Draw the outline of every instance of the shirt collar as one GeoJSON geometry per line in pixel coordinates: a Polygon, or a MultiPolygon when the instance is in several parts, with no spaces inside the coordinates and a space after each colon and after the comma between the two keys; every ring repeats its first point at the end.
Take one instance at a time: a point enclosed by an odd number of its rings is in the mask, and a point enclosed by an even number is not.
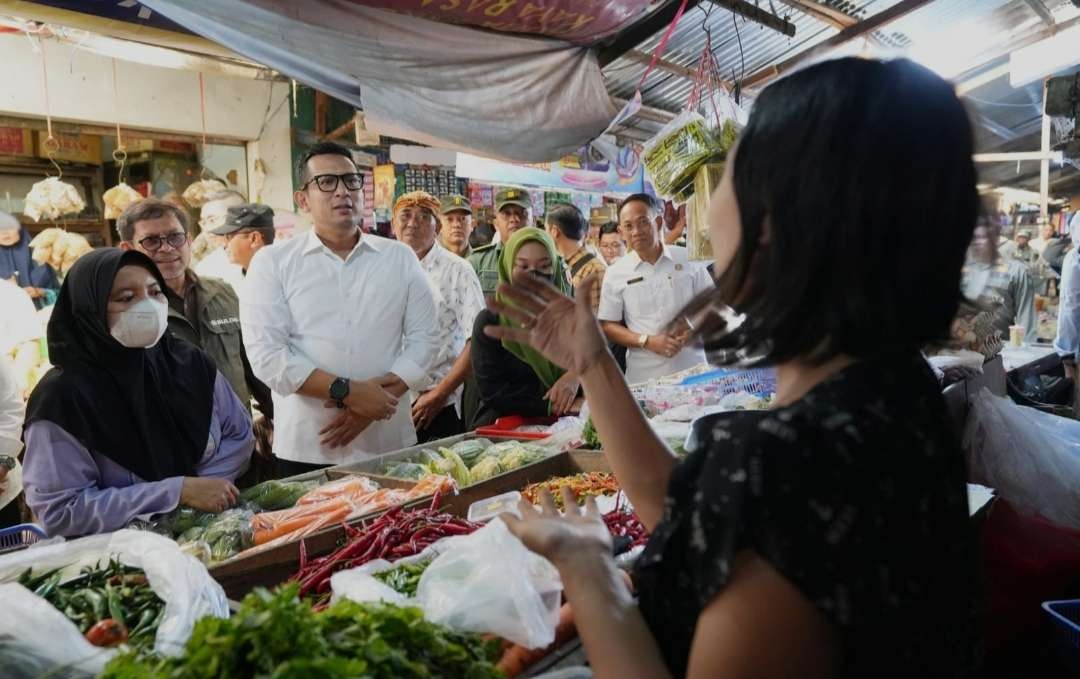
{"type": "Polygon", "coordinates": [[[583,246],[571,256],[565,260],[568,266],[572,266],[585,255],[590,254],[587,248],[583,246]]]}
{"type": "MultiPolygon", "coordinates": [[[[631,261],[635,270],[645,263],[641,258],[636,251],[630,250],[625,257],[632,257],[631,261]]],[[[665,243],[662,247],[662,251],[660,256],[652,266],[654,267],[658,266],[663,259],[672,259],[668,247],[665,243]]]]}
{"type": "MultiPolygon", "coordinates": [[[[378,238],[370,234],[364,233],[361,229],[361,235],[357,245],[350,254],[349,257],[358,249],[368,249],[374,252],[380,252],[383,245],[378,238]]],[[[313,227],[306,235],[306,241],[303,248],[303,254],[307,254],[322,249],[331,252],[329,248],[320,240],[313,227]]]]}
{"type": "Polygon", "coordinates": [[[442,256],[442,251],[444,250],[440,245],[437,238],[432,247],[426,255],[420,261],[423,266],[430,267],[434,265],[442,256]]]}

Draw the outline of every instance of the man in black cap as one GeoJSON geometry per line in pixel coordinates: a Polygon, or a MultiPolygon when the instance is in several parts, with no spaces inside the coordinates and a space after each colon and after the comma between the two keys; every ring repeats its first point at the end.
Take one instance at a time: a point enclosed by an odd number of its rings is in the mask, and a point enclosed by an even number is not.
{"type": "Polygon", "coordinates": [[[439,237],[442,245],[449,251],[463,258],[468,258],[472,253],[470,239],[473,229],[473,215],[472,208],[467,198],[458,194],[451,194],[442,198],[440,202],[441,219],[439,237]]]}
{"type": "Polygon", "coordinates": [[[240,266],[245,274],[256,252],[263,247],[273,244],[275,233],[273,222],[274,214],[273,209],[266,205],[247,203],[228,208],[224,224],[212,230],[212,234],[226,237],[225,249],[231,262],[240,266]]]}
{"type": "Polygon", "coordinates": [[[498,266],[502,248],[514,232],[532,224],[530,196],[528,192],[521,188],[509,187],[497,191],[495,198],[495,226],[499,239],[497,243],[475,249],[469,260],[478,276],[485,296],[494,294],[498,281],[498,266]]]}

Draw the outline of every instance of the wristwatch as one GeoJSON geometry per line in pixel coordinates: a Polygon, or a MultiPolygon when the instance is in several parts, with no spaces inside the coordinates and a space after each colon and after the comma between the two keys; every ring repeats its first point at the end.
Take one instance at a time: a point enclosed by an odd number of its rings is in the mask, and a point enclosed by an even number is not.
{"type": "Polygon", "coordinates": [[[350,383],[348,379],[339,377],[332,382],[329,389],[329,393],[330,399],[336,403],[338,408],[345,408],[344,401],[348,396],[350,392],[350,383]]]}
{"type": "Polygon", "coordinates": [[[642,349],[646,348],[649,337],[647,334],[641,334],[638,339],[638,344],[637,342],[638,347],[642,349]]]}

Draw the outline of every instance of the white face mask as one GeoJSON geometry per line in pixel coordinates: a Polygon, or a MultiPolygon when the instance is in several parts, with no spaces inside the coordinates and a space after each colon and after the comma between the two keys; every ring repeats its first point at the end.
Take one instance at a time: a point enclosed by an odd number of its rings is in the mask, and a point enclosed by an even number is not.
{"type": "Polygon", "coordinates": [[[122,345],[129,348],[150,348],[157,344],[167,328],[168,307],[165,303],[156,301],[149,298],[145,298],[119,314],[117,321],[110,330],[110,334],[122,345]]]}

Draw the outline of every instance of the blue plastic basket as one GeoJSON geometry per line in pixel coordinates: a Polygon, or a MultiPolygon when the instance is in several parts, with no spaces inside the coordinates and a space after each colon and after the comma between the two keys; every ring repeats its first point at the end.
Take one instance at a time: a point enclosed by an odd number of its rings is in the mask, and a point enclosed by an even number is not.
{"type": "Polygon", "coordinates": [[[1080,674],[1080,599],[1043,602],[1042,607],[1050,616],[1053,622],[1054,634],[1060,659],[1071,672],[1080,674]]]}
{"type": "Polygon", "coordinates": [[[48,537],[43,529],[36,525],[32,524],[20,524],[4,529],[0,529],[0,554],[24,548],[48,537]]]}
{"type": "Polygon", "coordinates": [[[680,386],[707,386],[723,394],[728,394],[742,392],[749,392],[763,398],[774,393],[776,389],[776,379],[775,370],[768,368],[755,368],[746,370],[719,369],[686,378],[681,382],[680,386]]]}

